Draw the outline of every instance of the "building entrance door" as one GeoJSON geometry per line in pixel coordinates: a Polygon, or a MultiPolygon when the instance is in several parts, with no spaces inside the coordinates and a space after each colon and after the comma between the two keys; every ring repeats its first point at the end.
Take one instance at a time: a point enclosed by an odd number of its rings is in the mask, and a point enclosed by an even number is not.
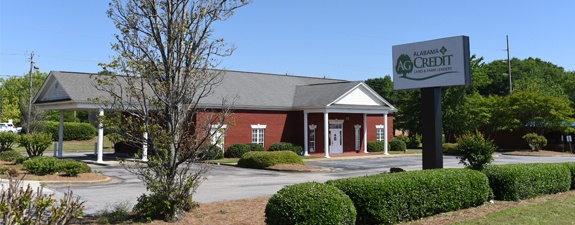
{"type": "Polygon", "coordinates": [[[329,126],[329,131],[330,145],[329,150],[330,148],[330,154],[342,154],[343,152],[343,124],[341,123],[330,123],[329,126]]]}

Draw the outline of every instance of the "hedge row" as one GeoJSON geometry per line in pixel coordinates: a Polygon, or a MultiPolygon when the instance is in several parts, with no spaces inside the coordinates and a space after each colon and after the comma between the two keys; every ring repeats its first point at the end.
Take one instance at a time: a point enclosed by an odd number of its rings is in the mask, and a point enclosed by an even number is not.
{"type": "Polygon", "coordinates": [[[291,143],[287,142],[277,142],[279,143],[274,143],[271,145],[270,146],[269,151],[291,151],[297,154],[298,155],[302,155],[303,151],[303,147],[295,145],[291,143]]]}
{"type": "Polygon", "coordinates": [[[517,201],[536,197],[541,195],[558,193],[567,191],[573,186],[572,175],[574,166],[569,167],[562,163],[531,163],[527,164],[490,165],[485,167],[483,171],[489,179],[490,186],[496,199],[510,201],[517,201]]]}
{"type": "MultiPolygon", "coordinates": [[[[327,181],[326,184],[334,186],[343,191],[352,201],[357,212],[356,224],[391,224],[418,219],[440,213],[481,205],[490,198],[501,200],[519,200],[536,197],[540,195],[564,192],[570,189],[575,189],[575,163],[531,163],[525,164],[491,165],[486,167],[481,171],[469,169],[444,169],[413,171],[401,173],[371,175],[362,177],[349,178],[327,181]]],[[[300,224],[313,224],[318,221],[314,219],[309,223],[308,219],[315,218],[316,214],[312,213],[302,214],[298,212],[314,212],[326,208],[336,207],[337,201],[332,201],[319,206],[312,204],[320,200],[298,201],[307,191],[301,190],[290,195],[283,193],[281,198],[283,203],[274,203],[275,211],[292,211],[298,213],[286,214],[269,213],[266,207],[266,223],[271,224],[292,224],[291,219],[295,218],[300,224]],[[285,221],[281,223],[271,223],[267,221],[285,221]],[[294,198],[297,202],[288,202],[294,198]]]]}
{"type": "Polygon", "coordinates": [[[382,174],[353,178],[348,178],[329,181],[325,183],[333,185],[344,192],[352,199],[358,213],[356,221],[357,224],[392,224],[404,221],[408,221],[436,214],[480,205],[487,201],[490,195],[490,190],[487,177],[480,172],[468,169],[440,169],[438,170],[427,170],[388,174],[382,174]]]}
{"type": "MultiPolygon", "coordinates": [[[[66,141],[73,140],[89,140],[96,136],[98,130],[94,126],[88,123],[64,122],[64,131],[63,135],[65,136],[62,138],[66,141]]],[[[44,127],[44,131],[50,133],[52,136],[53,140],[58,140],[59,126],[59,122],[47,121],[44,127]]]]}
{"type": "Polygon", "coordinates": [[[237,164],[238,166],[248,168],[255,168],[260,169],[279,164],[299,164],[303,165],[304,163],[300,156],[291,151],[252,151],[244,154],[239,160],[237,164]]]}
{"type": "MultiPolygon", "coordinates": [[[[407,147],[405,146],[407,146],[405,142],[399,139],[394,139],[388,142],[388,149],[391,151],[406,151],[407,147]]],[[[367,143],[367,148],[368,152],[380,152],[384,151],[384,142],[382,141],[372,141],[367,143]]]]}

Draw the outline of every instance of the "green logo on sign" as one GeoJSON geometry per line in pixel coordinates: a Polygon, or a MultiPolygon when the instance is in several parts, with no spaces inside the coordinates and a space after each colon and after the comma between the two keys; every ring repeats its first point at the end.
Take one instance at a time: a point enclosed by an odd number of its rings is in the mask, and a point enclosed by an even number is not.
{"type": "Polygon", "coordinates": [[[413,64],[410,57],[408,55],[404,54],[403,54],[398,57],[396,67],[395,65],[395,69],[398,74],[402,74],[402,77],[406,77],[407,74],[412,72],[413,70],[413,64]]]}
{"type": "Polygon", "coordinates": [[[453,71],[451,64],[452,54],[446,56],[447,49],[443,46],[439,49],[430,49],[413,52],[413,61],[410,56],[406,54],[402,54],[397,58],[397,62],[395,68],[396,73],[402,75],[398,78],[403,78],[411,80],[426,80],[435,77],[451,73],[457,73],[457,71],[453,71]],[[408,77],[407,74],[414,74],[429,75],[424,77],[408,77]]]}

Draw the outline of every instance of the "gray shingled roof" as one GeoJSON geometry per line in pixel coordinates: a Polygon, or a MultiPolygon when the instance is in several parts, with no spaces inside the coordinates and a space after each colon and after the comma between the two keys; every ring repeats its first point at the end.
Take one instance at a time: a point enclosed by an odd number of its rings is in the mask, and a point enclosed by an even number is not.
{"type": "Polygon", "coordinates": [[[301,86],[296,86],[296,93],[295,93],[293,106],[301,108],[322,106],[326,106],[331,103],[351,89],[362,82],[356,81],[354,82],[344,82],[330,83],[316,84],[301,86]]]}
{"type": "MultiPolygon", "coordinates": [[[[297,108],[320,107],[325,107],[354,87],[362,82],[357,81],[353,82],[343,80],[283,75],[233,71],[226,71],[224,78],[222,83],[214,89],[214,93],[204,99],[201,103],[206,106],[216,107],[222,104],[222,98],[234,99],[234,107],[240,109],[278,109],[288,110],[297,108]]],[[[58,82],[70,99],[50,99],[50,101],[43,101],[43,95],[47,95],[49,87],[43,87],[35,103],[58,102],[70,101],[77,102],[89,102],[89,98],[101,97],[105,100],[108,93],[97,90],[94,85],[95,80],[89,77],[90,73],[51,71],[50,76],[58,82]]]]}

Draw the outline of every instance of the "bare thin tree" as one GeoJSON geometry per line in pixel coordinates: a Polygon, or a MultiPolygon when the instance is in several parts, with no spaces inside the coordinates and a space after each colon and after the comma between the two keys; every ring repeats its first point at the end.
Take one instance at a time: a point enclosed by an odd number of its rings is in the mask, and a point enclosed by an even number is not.
{"type": "Polygon", "coordinates": [[[108,14],[121,34],[116,35],[117,42],[111,46],[119,54],[109,64],[103,64],[104,70],[112,75],[96,75],[97,87],[109,94],[95,99],[116,112],[106,114],[106,120],[115,122],[120,129],[119,133],[126,142],[139,146],[147,146],[150,153],[148,162],[132,166],[125,164],[125,168],[139,177],[145,184],[151,195],[139,197],[139,206],[153,219],[173,220],[190,207],[193,194],[209,170],[207,164],[194,163],[203,156],[208,155],[215,146],[210,144],[214,131],[224,129],[223,125],[230,122],[230,113],[231,103],[222,98],[220,107],[204,107],[205,100],[222,80],[224,71],[215,69],[223,57],[231,55],[234,49],[226,44],[223,39],[214,38],[212,28],[213,22],[225,20],[231,16],[235,10],[247,4],[245,0],[112,0],[108,14]]]}

